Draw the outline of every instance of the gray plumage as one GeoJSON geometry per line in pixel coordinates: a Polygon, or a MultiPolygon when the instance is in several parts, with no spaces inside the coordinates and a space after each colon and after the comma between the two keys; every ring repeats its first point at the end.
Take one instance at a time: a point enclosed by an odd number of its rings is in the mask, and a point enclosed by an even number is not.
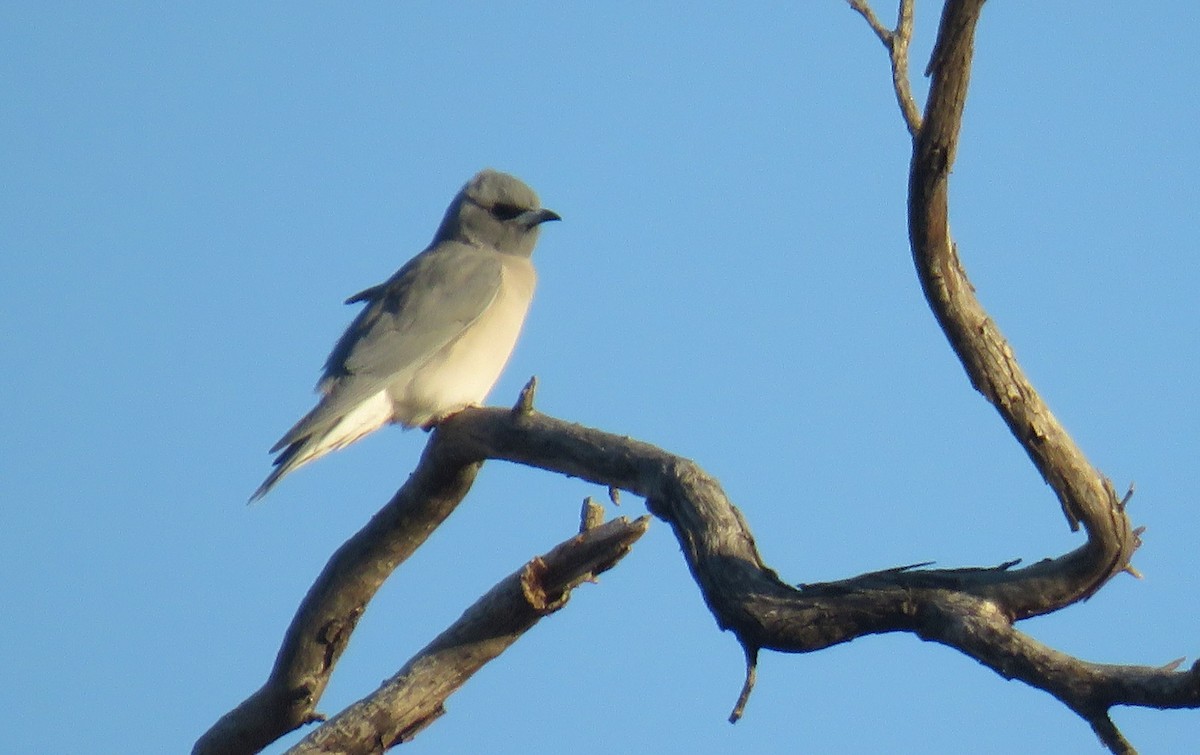
{"type": "Polygon", "coordinates": [[[516,177],[488,169],[474,176],[452,201],[429,247],[408,262],[387,281],[350,297],[346,302],[367,304],[333,347],[317,387],[321,401],[272,447],[275,468],[250,499],[260,499],[285,475],[308,462],[347,445],[389,423],[429,427],[465,407],[481,403],[498,378],[513,349],[532,298],[536,277],[531,258],[541,222],[560,219],[556,213],[541,208],[537,195],[516,177]]]}

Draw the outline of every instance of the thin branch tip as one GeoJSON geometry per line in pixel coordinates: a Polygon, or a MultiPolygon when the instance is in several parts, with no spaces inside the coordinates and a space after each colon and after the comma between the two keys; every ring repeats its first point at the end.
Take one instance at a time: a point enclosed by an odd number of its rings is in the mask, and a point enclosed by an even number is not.
{"type": "Polygon", "coordinates": [[[1161,670],[1169,672],[1177,671],[1182,664],[1186,661],[1186,657],[1180,657],[1169,662],[1161,667],[1161,670]]]}
{"type": "Polygon", "coordinates": [[[891,66],[893,89],[903,119],[911,137],[915,139],[922,125],[922,116],[913,96],[908,68],[908,51],[913,29],[913,0],[901,0],[898,11],[896,29],[889,29],[883,25],[866,0],[848,0],[850,7],[862,16],[888,52],[891,66]]]}
{"type": "Polygon", "coordinates": [[[1127,491],[1121,500],[1118,505],[1118,510],[1124,512],[1135,492],[1135,483],[1131,481],[1127,490],[1127,491]]]}
{"type": "Polygon", "coordinates": [[[743,715],[750,695],[756,683],[758,648],[747,644],[742,644],[746,662],[746,672],[744,682],[738,698],[728,720],[730,724],[735,724],[743,715]]]}
{"type": "Polygon", "coordinates": [[[876,15],[868,2],[864,0],[848,0],[849,6],[863,17],[874,32],[887,49],[891,50],[893,46],[893,32],[885,27],[876,15]]]}
{"type": "Polygon", "coordinates": [[[532,414],[534,409],[534,400],[537,388],[537,376],[531,376],[520,392],[517,400],[512,409],[513,415],[522,416],[532,414]]]}
{"type": "Polygon", "coordinates": [[[604,521],[605,511],[604,507],[589,496],[584,499],[581,512],[580,533],[583,533],[599,527],[604,521]]]}

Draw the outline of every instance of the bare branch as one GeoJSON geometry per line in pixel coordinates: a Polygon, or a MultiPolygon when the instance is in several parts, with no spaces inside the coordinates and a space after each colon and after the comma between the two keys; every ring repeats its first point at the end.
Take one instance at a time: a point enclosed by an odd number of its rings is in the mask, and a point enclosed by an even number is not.
{"type": "Polygon", "coordinates": [[[1047,692],[1060,700],[1089,723],[1112,752],[1133,752],[1109,717],[1108,712],[1114,705],[1131,705],[1160,708],[1200,707],[1200,667],[1179,673],[1174,663],[1158,667],[1099,664],[1080,660],[1048,647],[1015,629],[1007,618],[992,605],[960,594],[948,593],[920,608],[922,614],[917,632],[922,638],[955,647],[1008,679],[1017,679],[1047,692]]]}
{"type": "Polygon", "coordinates": [[[849,0],[849,4],[852,9],[861,14],[878,37],[887,49],[891,50],[893,31],[884,26],[875,14],[869,3],[864,0],[849,0]]]}
{"type": "Polygon", "coordinates": [[[584,500],[581,512],[580,532],[585,532],[599,526],[604,520],[605,513],[604,507],[595,501],[591,496],[584,500]]]}
{"type": "Polygon", "coordinates": [[[443,447],[430,445],[417,469],[386,506],[336,551],[305,597],[285,635],[271,673],[263,686],[213,725],[195,744],[193,755],[213,753],[254,753],[292,730],[322,718],[315,709],[335,665],[366,606],[392,571],[419,547],[467,494],[482,462],[454,463],[431,458],[443,447]]]}
{"type": "MultiPolygon", "coordinates": [[[[946,4],[931,64],[932,82],[924,123],[914,144],[909,190],[909,225],[912,250],[922,288],[937,319],[973,384],[995,407],[1057,496],[1072,529],[1077,529],[1081,521],[1088,529],[1090,557],[1109,564],[1101,581],[1087,587],[1080,598],[1090,595],[1114,574],[1125,568],[1138,542],[1110,481],[1096,471],[1048,408],[1019,365],[1010,346],[977,299],[950,235],[948,213],[948,177],[955,158],[973,54],[973,33],[984,0],[952,0],[946,4]]],[[[1017,616],[1062,606],[1030,606],[1017,609],[1017,616]]]]}
{"type": "Polygon", "coordinates": [[[894,92],[908,131],[915,138],[921,127],[922,117],[912,94],[910,77],[908,70],[908,53],[912,35],[914,17],[913,10],[913,0],[900,0],[896,29],[888,30],[877,17],[866,0],[848,0],[850,7],[862,15],[888,51],[891,65],[894,92]]]}
{"type": "Polygon", "coordinates": [[[756,647],[744,646],[746,669],[744,684],[733,709],[728,719],[730,723],[736,723],[743,715],[750,696],[756,683],[758,652],[756,647]]]}
{"type": "Polygon", "coordinates": [[[531,376],[520,392],[517,400],[512,409],[513,413],[518,415],[527,414],[532,411],[537,387],[537,380],[536,376],[531,376]]]}
{"type": "Polygon", "coordinates": [[[1200,707],[1197,671],[1176,672],[1169,668],[1091,665],[1039,645],[1012,629],[1013,608],[1049,604],[1077,597],[1102,574],[1111,575],[1112,564],[1092,557],[1087,546],[1058,559],[1042,561],[1018,570],[1011,561],[994,568],[920,570],[904,567],[872,572],[852,579],[793,588],[783,583],[763,562],[743,517],[726,498],[718,483],[692,462],[643,443],[535,414],[517,425],[502,410],[469,409],[440,428],[441,442],[463,444],[462,456],[488,455],[620,487],[646,498],[651,511],[671,524],[705,599],[721,627],[732,630],[745,648],[766,648],[789,652],[808,652],[868,634],[893,631],[909,631],[960,649],[1006,676],[1020,678],[1059,697],[1074,710],[1097,710],[1113,705],[1149,705],[1155,707],[1200,707]],[[1013,659],[1024,655],[1052,660],[1032,664],[1020,675],[1013,674],[1013,659]],[[992,643],[979,643],[980,631],[961,631],[964,626],[990,627],[992,643]],[[1082,676],[1089,680],[1087,695],[1072,690],[1071,679],[1082,676]],[[1020,643],[1000,643],[1002,637],[1020,638],[1020,643]]]}
{"type": "MultiPolygon", "coordinates": [[[[1009,620],[1054,610],[1090,596],[1114,575],[1130,568],[1129,561],[1140,542],[1110,481],[1092,466],[1052,413],[1017,363],[1011,348],[980,303],[965,272],[950,233],[947,181],[955,159],[973,56],[974,31],[985,0],[947,0],[928,71],[932,79],[923,125],[914,140],[909,189],[909,225],[911,246],[921,285],[933,312],[976,389],[992,403],[1057,496],[1072,530],[1084,524],[1089,542],[1073,553],[1058,560],[1057,569],[1080,568],[1094,575],[1096,581],[1076,580],[1078,594],[1049,597],[1032,589],[1003,608],[1003,626],[1014,636],[1009,620]]],[[[1057,684],[1048,667],[1030,667],[1023,679],[1052,693],[1091,723],[1108,747],[1128,747],[1106,715],[1114,699],[1104,696],[1081,703],[1072,687],[1057,684]]],[[[992,633],[994,642],[978,650],[976,657],[1006,675],[1013,657],[1005,659],[1002,633],[992,633]]]]}
{"type": "Polygon", "coordinates": [[[1115,755],[1137,755],[1136,750],[1121,733],[1106,712],[1087,719],[1093,730],[1106,748],[1115,755]]]}
{"type": "Polygon", "coordinates": [[[444,712],[444,701],[484,665],[504,651],[545,616],[564,607],[573,588],[615,565],[648,528],[648,516],[632,522],[624,518],[609,521],[565,541],[543,556],[535,558],[493,588],[374,693],[347,708],[289,750],[288,755],[315,755],[319,753],[376,753],[411,739],[444,712]]]}
{"type": "MultiPolygon", "coordinates": [[[[946,595],[960,595],[959,610],[974,610],[985,604],[990,613],[1013,619],[1013,607],[1059,601],[1096,582],[1106,565],[1076,553],[1013,570],[1010,563],[988,569],[913,570],[904,568],[877,571],[852,579],[794,587],[787,585],[763,562],[744,517],[727,499],[718,482],[692,462],[642,442],[550,418],[535,411],[523,416],[498,408],[468,408],[434,430],[419,465],[389,505],[335,554],[300,608],[280,651],[280,660],[264,688],[218,722],[197,745],[196,752],[254,752],[246,743],[271,740],[315,718],[316,700],[361,611],[361,605],[406,548],[396,543],[424,538],[464,494],[484,458],[509,460],[614,487],[645,497],[651,512],[670,523],[705,600],[721,628],[732,630],[743,648],[762,648],[806,653],[873,633],[904,631],[938,635],[930,617],[945,614],[946,595]],[[411,522],[418,534],[405,532],[404,521],[411,522]]],[[[1140,668],[1131,667],[1121,704],[1141,704],[1131,692],[1147,680],[1140,668]]],[[[944,643],[967,651],[967,641],[947,633],[944,643]]],[[[1195,680],[1190,671],[1169,678],[1195,680]]],[[[1175,703],[1195,707],[1183,696],[1175,703]]]]}

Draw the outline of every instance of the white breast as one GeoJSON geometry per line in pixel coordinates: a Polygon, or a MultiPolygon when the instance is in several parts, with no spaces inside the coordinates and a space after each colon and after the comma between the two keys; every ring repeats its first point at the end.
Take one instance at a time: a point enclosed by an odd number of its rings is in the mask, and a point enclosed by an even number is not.
{"type": "Polygon", "coordinates": [[[536,276],[530,259],[505,256],[499,290],[489,309],[458,338],[435,355],[416,371],[407,386],[396,386],[391,389],[394,406],[394,420],[408,426],[423,426],[471,405],[480,404],[497,381],[515,346],[532,299],[536,276]]]}

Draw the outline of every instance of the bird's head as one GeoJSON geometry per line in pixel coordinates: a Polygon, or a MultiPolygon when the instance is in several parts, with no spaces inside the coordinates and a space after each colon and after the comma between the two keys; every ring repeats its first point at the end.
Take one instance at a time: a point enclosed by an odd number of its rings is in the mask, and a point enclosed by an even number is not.
{"type": "Polygon", "coordinates": [[[536,193],[527,185],[513,176],[490,169],[485,169],[472,178],[463,188],[448,209],[435,237],[435,242],[452,239],[476,245],[491,246],[503,253],[529,257],[537,240],[540,223],[561,219],[557,213],[541,207],[536,193]]]}

